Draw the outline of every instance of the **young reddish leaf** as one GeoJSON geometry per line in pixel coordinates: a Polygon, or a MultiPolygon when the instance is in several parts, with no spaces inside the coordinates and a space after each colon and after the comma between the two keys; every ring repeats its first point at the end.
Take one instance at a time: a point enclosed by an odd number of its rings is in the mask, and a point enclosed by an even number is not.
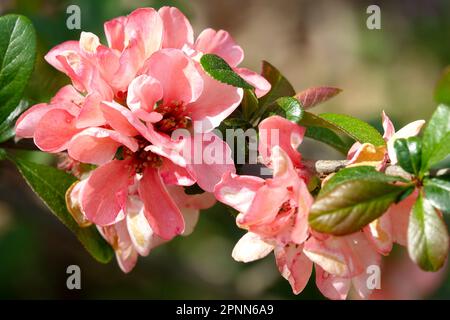
{"type": "Polygon", "coordinates": [[[329,87],[312,87],[314,88],[309,88],[296,94],[295,98],[301,102],[302,106],[306,109],[311,108],[332,98],[343,91],[339,88],[329,87]]]}

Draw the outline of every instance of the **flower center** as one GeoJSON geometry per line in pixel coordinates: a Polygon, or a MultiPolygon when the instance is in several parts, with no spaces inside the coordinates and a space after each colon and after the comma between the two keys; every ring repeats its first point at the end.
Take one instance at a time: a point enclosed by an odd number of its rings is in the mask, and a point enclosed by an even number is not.
{"type": "Polygon", "coordinates": [[[159,168],[162,164],[162,158],[158,155],[150,151],[146,151],[145,148],[151,144],[142,137],[137,137],[139,148],[135,153],[127,148],[124,148],[123,153],[123,159],[126,160],[131,159],[131,164],[133,168],[136,173],[142,173],[146,167],[159,168]]]}
{"type": "Polygon", "coordinates": [[[175,101],[170,104],[166,105],[160,105],[156,107],[155,111],[160,113],[164,118],[154,125],[158,130],[165,133],[170,134],[177,129],[184,129],[188,127],[189,120],[185,114],[186,110],[186,106],[181,102],[177,102],[175,101]]]}

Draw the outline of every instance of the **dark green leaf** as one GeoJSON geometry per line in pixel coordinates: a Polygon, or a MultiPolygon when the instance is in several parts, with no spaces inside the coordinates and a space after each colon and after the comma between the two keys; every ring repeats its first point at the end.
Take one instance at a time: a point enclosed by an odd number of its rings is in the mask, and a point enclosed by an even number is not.
{"type": "Polygon", "coordinates": [[[278,98],[290,96],[294,96],[296,92],[292,86],[287,79],[283,76],[279,70],[272,65],[266,61],[263,61],[263,68],[262,75],[271,85],[271,90],[264,96],[260,98],[260,105],[262,108],[271,104],[277,100],[278,98]]]}
{"type": "Polygon", "coordinates": [[[243,99],[241,103],[242,113],[245,120],[250,121],[252,117],[258,109],[259,102],[255,94],[252,90],[246,89],[245,88],[243,99]]]}
{"type": "Polygon", "coordinates": [[[212,78],[220,82],[237,87],[247,89],[253,89],[253,87],[249,84],[241,77],[229,66],[225,60],[218,56],[213,54],[205,54],[201,57],[200,62],[205,72],[209,74],[212,78]]]}
{"type": "Polygon", "coordinates": [[[436,208],[446,213],[450,212],[450,176],[439,176],[441,177],[429,178],[424,179],[424,190],[426,199],[436,208]]]}
{"type": "Polygon", "coordinates": [[[317,231],[337,235],[344,235],[356,232],[368,224],[382,215],[409,187],[393,185],[384,181],[349,180],[340,184],[326,193],[321,193],[313,205],[309,217],[309,222],[311,227],[317,231]]]}
{"type": "Polygon", "coordinates": [[[300,121],[303,115],[304,110],[303,109],[299,101],[296,99],[292,97],[282,97],[278,99],[277,98],[276,102],[282,112],[278,113],[279,114],[281,113],[282,116],[291,121],[296,123],[300,121]]]}
{"type": "Polygon", "coordinates": [[[439,214],[433,207],[430,202],[423,198],[420,193],[414,206],[409,220],[408,233],[408,249],[411,259],[425,271],[437,271],[442,267],[448,254],[449,246],[449,240],[446,226],[442,218],[439,214]]]}
{"type": "Polygon", "coordinates": [[[5,150],[0,148],[0,160],[5,160],[7,157],[6,151],[5,150]]]}
{"type": "Polygon", "coordinates": [[[22,100],[17,107],[13,110],[5,121],[1,124],[0,125],[0,143],[4,142],[12,138],[15,134],[14,128],[15,122],[22,112],[24,112],[29,106],[28,102],[24,100],[22,100]]]}
{"type": "Polygon", "coordinates": [[[304,108],[305,109],[309,109],[332,98],[343,91],[339,88],[329,87],[312,87],[314,88],[309,88],[297,94],[296,94],[295,98],[299,100],[304,108]]]}
{"type": "Polygon", "coordinates": [[[440,79],[439,80],[435,89],[434,96],[436,102],[445,104],[450,105],[450,67],[447,67],[444,71],[440,79]]]}
{"type": "Polygon", "coordinates": [[[428,123],[424,131],[422,143],[422,153],[421,174],[424,175],[432,166],[445,158],[450,152],[450,107],[446,105],[439,105],[437,109],[428,123]]]}
{"type": "Polygon", "coordinates": [[[346,168],[340,170],[335,174],[326,182],[321,191],[321,194],[327,193],[341,184],[345,182],[357,180],[366,181],[373,181],[390,183],[399,182],[409,182],[402,177],[390,176],[378,171],[372,166],[359,166],[346,168]]]}
{"type": "Polygon", "coordinates": [[[418,137],[412,137],[405,139],[397,139],[394,143],[394,147],[396,152],[397,158],[399,164],[405,171],[415,175],[419,175],[421,165],[422,147],[422,140],[418,137]]]}
{"type": "Polygon", "coordinates": [[[248,127],[249,125],[249,123],[245,120],[241,118],[227,118],[229,119],[225,119],[223,122],[227,127],[234,128],[240,128],[244,129],[248,127]]]}
{"type": "Polygon", "coordinates": [[[370,143],[376,146],[381,146],[385,145],[385,141],[379,132],[374,128],[365,122],[361,120],[345,115],[331,114],[324,114],[318,115],[305,111],[303,117],[299,123],[301,125],[308,127],[319,127],[328,129],[338,133],[344,134],[361,143],[370,143]]]}
{"type": "Polygon", "coordinates": [[[80,228],[67,209],[65,199],[65,194],[68,189],[76,180],[76,178],[64,172],[53,167],[34,163],[27,160],[16,157],[9,157],[16,165],[22,175],[33,190],[65,226],[72,231],[90,254],[98,261],[102,263],[106,263],[110,261],[114,254],[113,250],[101,236],[94,226],[84,228],[80,228]]]}
{"type": "Polygon", "coordinates": [[[20,101],[24,90],[34,67],[36,47],[36,38],[34,29],[30,21],[25,17],[17,15],[7,15],[0,18],[0,124],[2,124],[16,108],[20,101]]]}
{"type": "Polygon", "coordinates": [[[336,133],[331,130],[327,128],[317,127],[308,127],[306,131],[305,136],[310,138],[324,143],[332,147],[343,154],[347,154],[347,153],[351,146],[350,144],[343,141],[336,133]]]}

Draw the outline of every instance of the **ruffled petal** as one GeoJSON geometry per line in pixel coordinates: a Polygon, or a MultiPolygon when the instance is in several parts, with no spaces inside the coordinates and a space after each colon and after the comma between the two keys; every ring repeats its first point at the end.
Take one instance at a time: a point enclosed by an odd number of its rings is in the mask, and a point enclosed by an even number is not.
{"type": "Polygon", "coordinates": [[[165,6],[158,10],[159,15],[160,15],[163,22],[164,28],[164,34],[162,48],[174,48],[181,49],[185,44],[192,45],[194,41],[194,33],[191,24],[181,11],[175,7],[171,7],[165,6]]]}
{"type": "Polygon", "coordinates": [[[265,257],[269,254],[274,250],[274,246],[264,241],[256,234],[251,232],[247,232],[236,244],[232,252],[232,256],[235,261],[247,263],[261,259],[265,257]]]}

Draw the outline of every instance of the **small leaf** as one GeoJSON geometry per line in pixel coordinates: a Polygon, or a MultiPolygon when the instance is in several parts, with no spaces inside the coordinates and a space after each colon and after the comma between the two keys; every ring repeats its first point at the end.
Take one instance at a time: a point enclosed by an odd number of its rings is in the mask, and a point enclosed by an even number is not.
{"type": "Polygon", "coordinates": [[[201,57],[200,62],[205,72],[209,74],[212,78],[220,82],[237,87],[247,89],[253,89],[253,87],[249,84],[241,77],[229,66],[225,60],[218,56],[213,54],[205,54],[201,57]]]}
{"type": "Polygon", "coordinates": [[[324,114],[318,115],[305,111],[303,117],[299,123],[301,125],[308,127],[320,127],[329,129],[337,133],[345,134],[353,139],[362,143],[370,143],[376,146],[385,146],[385,141],[381,135],[374,127],[363,121],[346,115],[332,114],[324,114]]]}
{"type": "Polygon", "coordinates": [[[241,103],[242,113],[245,120],[250,121],[252,117],[257,111],[259,107],[259,102],[255,94],[252,90],[246,89],[244,91],[244,95],[241,103]]]}
{"type": "Polygon", "coordinates": [[[24,112],[29,106],[28,102],[24,100],[21,100],[17,107],[13,110],[5,121],[1,124],[0,125],[0,143],[4,142],[12,138],[15,134],[14,128],[16,119],[20,116],[20,114],[24,112]]]}
{"type": "Polygon", "coordinates": [[[281,107],[283,117],[293,122],[299,122],[303,116],[303,109],[301,105],[297,99],[290,97],[282,97],[278,99],[277,98],[276,102],[280,109],[281,107]]]}
{"type": "Polygon", "coordinates": [[[435,164],[444,159],[450,152],[450,107],[442,104],[437,109],[428,123],[424,131],[422,143],[422,155],[421,174],[423,175],[427,171],[435,164]]]}
{"type": "Polygon", "coordinates": [[[249,125],[249,123],[245,120],[241,118],[227,118],[229,119],[225,119],[223,122],[227,127],[234,128],[240,128],[244,129],[248,127],[249,125]]]}
{"type": "Polygon", "coordinates": [[[408,233],[408,251],[411,259],[425,271],[437,271],[442,267],[448,254],[449,246],[449,239],[446,226],[442,218],[439,214],[425,198],[420,193],[414,206],[409,220],[408,233]]]}
{"type": "Polygon", "coordinates": [[[405,139],[398,139],[394,142],[394,146],[396,153],[398,162],[401,167],[406,171],[417,176],[419,173],[421,165],[422,147],[422,140],[418,137],[412,137],[405,139]]]}
{"type": "Polygon", "coordinates": [[[358,166],[356,167],[351,167],[345,168],[340,170],[329,179],[322,188],[321,194],[328,192],[335,188],[339,185],[345,182],[357,180],[364,181],[373,181],[390,183],[399,182],[408,182],[407,180],[401,177],[387,175],[383,173],[378,171],[372,166],[358,166]]]}
{"type": "Polygon", "coordinates": [[[329,87],[312,87],[314,88],[309,88],[297,94],[295,98],[299,100],[304,108],[307,109],[311,108],[332,98],[343,91],[339,88],[329,87]]]}
{"type": "Polygon", "coordinates": [[[443,176],[432,178],[424,178],[424,186],[425,198],[436,208],[446,213],[450,212],[450,176],[443,176]]]}
{"type": "Polygon", "coordinates": [[[25,17],[18,15],[5,15],[0,18],[0,126],[5,121],[16,108],[20,101],[24,90],[27,84],[34,67],[36,48],[36,37],[34,29],[30,21],[25,17]]]}
{"type": "Polygon", "coordinates": [[[68,211],[66,206],[65,195],[66,192],[76,180],[76,178],[64,172],[53,167],[34,163],[21,158],[8,156],[8,158],[14,162],[22,175],[32,189],[42,200],[64,225],[72,231],[90,254],[98,261],[102,263],[107,263],[112,259],[114,252],[107,242],[103,239],[95,227],[81,228],[68,211]]]}
{"type": "Polygon", "coordinates": [[[305,134],[306,137],[322,142],[332,147],[343,154],[347,154],[347,153],[351,146],[351,144],[344,142],[336,133],[331,130],[327,128],[317,127],[308,127],[305,134]]]}
{"type": "Polygon", "coordinates": [[[445,104],[450,105],[450,67],[447,67],[444,71],[436,86],[434,94],[434,98],[437,103],[441,103],[445,104]]]}
{"type": "Polygon", "coordinates": [[[313,205],[309,217],[309,223],[312,228],[317,231],[337,235],[344,235],[354,233],[382,215],[409,187],[393,185],[384,181],[376,181],[352,180],[341,183],[334,188],[327,192],[320,194],[313,205]]]}
{"type": "Polygon", "coordinates": [[[263,68],[262,75],[271,85],[271,90],[267,94],[260,98],[260,106],[264,107],[269,105],[276,101],[278,98],[290,96],[295,96],[295,90],[286,78],[282,75],[280,71],[268,62],[263,60],[263,68]]]}

